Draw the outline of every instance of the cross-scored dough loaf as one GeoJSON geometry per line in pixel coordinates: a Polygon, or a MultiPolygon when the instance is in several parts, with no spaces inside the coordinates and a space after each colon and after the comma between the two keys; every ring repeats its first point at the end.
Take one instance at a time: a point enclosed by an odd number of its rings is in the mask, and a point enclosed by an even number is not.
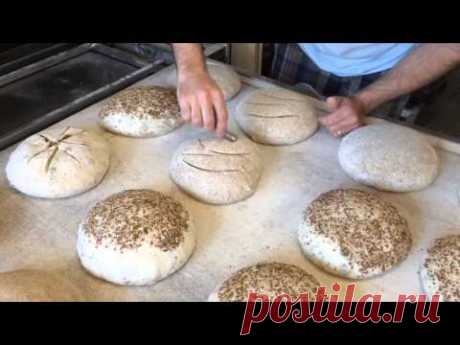
{"type": "Polygon", "coordinates": [[[110,149],[105,139],[99,135],[86,130],[69,127],[45,130],[26,139],[10,155],[6,170],[7,177],[11,185],[21,192],[30,196],[44,198],[61,198],[73,196],[87,191],[100,183],[108,170],[110,163],[110,149]]]}

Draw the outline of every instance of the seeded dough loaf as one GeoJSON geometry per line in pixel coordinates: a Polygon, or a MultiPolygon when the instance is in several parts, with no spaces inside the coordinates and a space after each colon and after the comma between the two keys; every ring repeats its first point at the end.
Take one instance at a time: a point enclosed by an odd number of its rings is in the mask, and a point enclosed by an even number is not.
{"type": "Polygon", "coordinates": [[[420,272],[423,288],[429,300],[433,294],[440,294],[440,301],[451,302],[460,302],[460,235],[452,235],[443,238],[437,239],[434,244],[427,252],[425,260],[421,268],[420,272]]]}
{"type": "MultiPolygon", "coordinates": [[[[227,101],[233,98],[241,89],[242,85],[240,77],[235,71],[231,65],[226,64],[210,60],[209,59],[206,63],[208,72],[211,78],[215,81],[222,91],[225,99],[227,101]]],[[[174,68],[168,76],[166,81],[169,86],[177,87],[177,70],[174,68]]]]}
{"type": "Polygon", "coordinates": [[[164,135],[174,130],[182,124],[181,116],[176,94],[176,90],[157,86],[140,86],[130,88],[123,91],[110,98],[102,108],[99,115],[101,126],[111,132],[125,136],[136,137],[155,137],[164,135]]]}
{"type": "Polygon", "coordinates": [[[104,138],[89,131],[70,127],[45,130],[24,140],[10,155],[6,168],[6,173],[9,183],[20,192],[34,197],[47,198],[63,198],[73,196],[84,192],[94,187],[101,182],[110,165],[110,149],[104,138]]]}
{"type": "Polygon", "coordinates": [[[298,235],[300,245],[306,257],[326,271],[349,279],[365,279],[379,275],[391,269],[406,258],[410,250],[412,243],[407,221],[401,216],[396,208],[389,203],[368,192],[351,189],[339,189],[322,194],[308,206],[304,214],[304,219],[299,228],[298,235]]]}
{"type": "Polygon", "coordinates": [[[305,96],[299,93],[279,88],[273,88],[269,89],[261,89],[253,91],[240,101],[237,107],[236,114],[236,120],[239,126],[250,138],[259,143],[274,145],[283,145],[294,144],[304,140],[314,134],[318,127],[318,122],[316,114],[313,107],[305,96]]]}
{"type": "Polygon", "coordinates": [[[184,142],[177,150],[173,156],[170,167],[170,175],[173,181],[184,191],[198,200],[212,204],[228,204],[238,202],[251,196],[255,191],[262,172],[262,163],[256,146],[247,139],[240,138],[235,142],[217,139],[201,139],[184,142]]]}
{"type": "Polygon", "coordinates": [[[18,270],[10,272],[0,273],[0,302],[60,302],[83,301],[86,300],[79,288],[59,274],[53,272],[49,272],[38,270],[18,270]]]}
{"type": "Polygon", "coordinates": [[[77,251],[83,266],[95,276],[116,284],[125,285],[148,285],[153,284],[166,277],[182,267],[191,255],[195,246],[195,233],[189,213],[182,205],[171,198],[155,191],[147,190],[129,190],[114,195],[96,204],[90,211],[87,217],[81,224],[78,232],[77,251]]]}
{"type": "Polygon", "coordinates": [[[375,124],[356,129],[341,140],[338,154],[341,167],[350,177],[356,181],[385,191],[404,192],[420,190],[430,185],[438,175],[439,161],[436,151],[427,140],[413,129],[393,124],[375,124]]]}
{"type": "Polygon", "coordinates": [[[271,300],[280,295],[285,293],[289,295],[291,299],[296,299],[301,294],[308,293],[310,298],[315,294],[317,289],[320,285],[316,278],[306,272],[297,266],[281,263],[272,262],[268,263],[262,263],[243,268],[235,273],[215,290],[209,297],[209,301],[214,302],[247,302],[248,296],[250,292],[267,295],[271,300]]]}

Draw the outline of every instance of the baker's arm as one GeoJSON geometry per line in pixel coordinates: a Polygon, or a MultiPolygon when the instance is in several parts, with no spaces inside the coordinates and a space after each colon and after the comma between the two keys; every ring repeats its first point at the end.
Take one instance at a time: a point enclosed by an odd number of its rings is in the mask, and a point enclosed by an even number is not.
{"type": "Polygon", "coordinates": [[[363,117],[384,103],[397,98],[402,95],[410,93],[425,86],[434,81],[451,70],[456,66],[460,64],[460,44],[422,44],[414,49],[411,53],[397,64],[393,69],[377,80],[350,98],[342,97],[329,97],[327,101],[328,105],[333,113],[321,120],[322,124],[328,128],[333,135],[343,135],[357,127],[363,123],[363,117]]]}
{"type": "Polygon", "coordinates": [[[177,68],[177,88],[178,98],[182,116],[185,121],[190,122],[194,125],[200,127],[205,127],[209,130],[216,131],[219,136],[223,137],[227,127],[228,115],[223,93],[215,82],[210,77],[206,69],[205,59],[201,44],[189,43],[172,43],[173,48],[176,60],[177,68]]]}

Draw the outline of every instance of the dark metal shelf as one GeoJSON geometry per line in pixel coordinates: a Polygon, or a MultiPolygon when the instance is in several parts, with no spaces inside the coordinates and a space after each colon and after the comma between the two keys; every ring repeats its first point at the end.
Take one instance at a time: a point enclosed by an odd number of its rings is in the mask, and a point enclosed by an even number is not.
{"type": "Polygon", "coordinates": [[[86,43],[48,57],[4,75],[0,77],[0,107],[2,116],[0,118],[0,150],[74,113],[79,110],[104,98],[159,70],[164,67],[163,61],[149,62],[135,55],[102,44],[86,43]]]}

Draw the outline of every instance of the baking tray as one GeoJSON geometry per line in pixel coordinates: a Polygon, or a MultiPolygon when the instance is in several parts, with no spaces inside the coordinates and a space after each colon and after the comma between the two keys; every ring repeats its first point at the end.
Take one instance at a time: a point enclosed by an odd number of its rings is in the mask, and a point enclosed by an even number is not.
{"type": "Polygon", "coordinates": [[[54,123],[85,107],[120,90],[164,67],[162,60],[149,62],[132,54],[97,43],[86,43],[60,53],[53,55],[0,77],[0,107],[1,111],[0,126],[0,150],[54,123]]]}
{"type": "MultiPolygon", "coordinates": [[[[414,241],[409,257],[385,275],[357,282],[356,297],[368,293],[381,293],[383,301],[395,301],[400,293],[417,294],[421,292],[418,270],[423,259],[424,250],[438,237],[460,232],[460,201],[456,195],[460,184],[460,161],[458,145],[439,138],[433,143],[438,147],[448,147],[450,151],[438,150],[441,162],[440,175],[431,186],[419,192],[399,193],[376,191],[351,180],[340,167],[337,157],[340,139],[333,137],[322,127],[309,139],[295,145],[281,146],[257,145],[264,163],[264,170],[255,195],[241,202],[223,206],[207,205],[192,198],[180,190],[169,177],[169,164],[174,153],[185,140],[211,136],[206,130],[185,125],[162,137],[138,139],[120,136],[104,131],[98,124],[97,117],[104,102],[98,102],[55,125],[53,128],[71,126],[91,130],[105,137],[111,148],[111,166],[105,178],[96,188],[75,197],[59,200],[46,200],[27,197],[9,186],[5,172],[7,162],[14,146],[0,152],[0,254],[0,273],[23,269],[39,269],[58,273],[81,289],[86,301],[205,301],[214,288],[240,268],[260,262],[275,261],[294,264],[311,273],[329,289],[335,281],[344,286],[353,281],[329,275],[304,258],[297,240],[297,229],[306,206],[320,194],[337,188],[355,188],[369,190],[395,205],[409,223],[414,241]],[[76,254],[77,228],[93,204],[122,190],[143,188],[160,191],[181,202],[191,212],[197,233],[197,245],[192,256],[182,269],[153,286],[139,287],[117,286],[96,278],[83,269],[76,254]]],[[[243,89],[228,104],[230,117],[229,130],[241,137],[245,136],[234,121],[234,113],[239,102],[254,90],[275,86],[260,79],[243,77],[243,89]]],[[[166,85],[174,66],[169,66],[135,85],[166,85]]]]}

